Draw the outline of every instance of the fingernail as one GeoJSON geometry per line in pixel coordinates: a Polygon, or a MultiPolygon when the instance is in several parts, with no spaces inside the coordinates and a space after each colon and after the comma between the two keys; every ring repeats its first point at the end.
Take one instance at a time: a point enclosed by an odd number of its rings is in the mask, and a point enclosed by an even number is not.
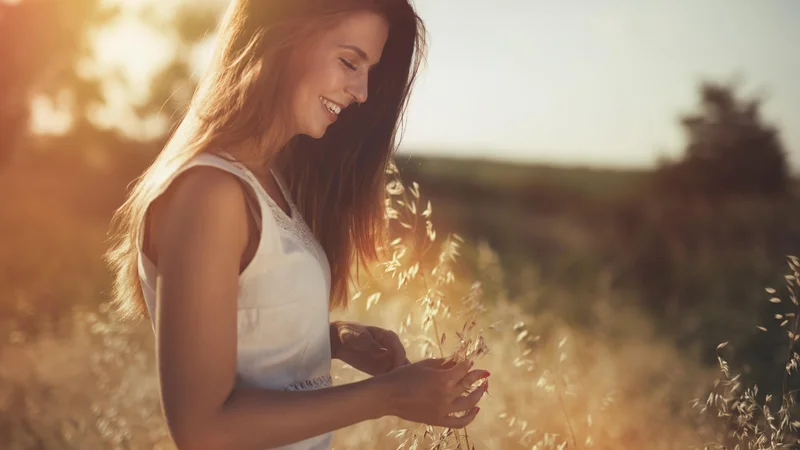
{"type": "Polygon", "coordinates": [[[480,409],[481,409],[480,407],[476,407],[476,414],[479,413],[480,409]]]}
{"type": "Polygon", "coordinates": [[[484,375],[480,379],[487,378],[492,374],[490,372],[486,371],[484,375]]]}
{"type": "Polygon", "coordinates": [[[470,368],[474,365],[474,361],[470,361],[469,364],[469,368],[470,368]]]}

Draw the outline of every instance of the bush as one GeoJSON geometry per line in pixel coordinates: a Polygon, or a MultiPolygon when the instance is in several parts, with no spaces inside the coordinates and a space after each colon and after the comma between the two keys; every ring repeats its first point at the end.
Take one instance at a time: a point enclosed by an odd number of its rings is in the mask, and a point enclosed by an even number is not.
{"type": "Polygon", "coordinates": [[[700,197],[713,200],[734,196],[749,195],[773,196],[787,194],[790,184],[785,151],[776,128],[763,122],[760,112],[762,98],[740,99],[735,92],[735,86],[710,82],[700,84],[699,94],[700,98],[698,112],[682,116],[680,123],[686,133],[687,142],[682,159],[676,162],[667,162],[656,174],[656,190],[662,196],[683,198],[690,197],[700,197]]]}

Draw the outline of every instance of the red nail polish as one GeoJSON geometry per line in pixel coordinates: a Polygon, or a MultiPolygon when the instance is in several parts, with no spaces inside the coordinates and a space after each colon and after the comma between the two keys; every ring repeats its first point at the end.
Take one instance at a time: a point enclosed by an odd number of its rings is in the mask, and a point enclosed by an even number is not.
{"type": "Polygon", "coordinates": [[[486,371],[484,375],[480,378],[482,379],[487,378],[492,374],[490,372],[486,371]]]}

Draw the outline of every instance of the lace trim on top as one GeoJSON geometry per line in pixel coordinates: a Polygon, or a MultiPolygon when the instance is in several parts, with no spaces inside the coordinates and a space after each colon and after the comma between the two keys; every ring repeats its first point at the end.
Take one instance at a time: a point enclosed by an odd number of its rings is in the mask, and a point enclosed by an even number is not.
{"type": "Polygon", "coordinates": [[[287,216],[283,210],[271,197],[267,195],[269,204],[276,214],[279,225],[292,232],[301,239],[302,243],[317,252],[321,251],[317,241],[309,227],[304,220],[298,208],[292,199],[280,176],[270,169],[271,174],[276,180],[284,198],[287,202],[289,206],[291,217],[287,216]]]}
{"type": "Polygon", "coordinates": [[[263,195],[275,218],[278,226],[298,237],[307,248],[313,251],[321,262],[327,264],[327,259],[321,246],[303,219],[301,214],[289,194],[288,189],[284,184],[282,178],[276,174],[274,170],[270,167],[270,173],[276,181],[281,192],[286,202],[288,203],[291,217],[287,216],[286,212],[275,201],[263,188],[259,182],[247,167],[237,161],[229,161],[242,170],[246,175],[255,185],[259,187],[258,191],[263,195]]]}
{"type": "Polygon", "coordinates": [[[332,377],[328,375],[318,377],[291,384],[282,390],[287,391],[293,391],[310,390],[323,388],[332,386],[332,377]]]}

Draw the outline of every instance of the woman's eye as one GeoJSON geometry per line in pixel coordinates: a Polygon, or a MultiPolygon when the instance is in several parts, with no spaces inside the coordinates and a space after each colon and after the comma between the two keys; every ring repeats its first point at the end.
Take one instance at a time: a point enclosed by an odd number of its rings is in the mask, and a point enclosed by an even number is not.
{"type": "Polygon", "coordinates": [[[357,69],[357,67],[356,66],[345,59],[343,58],[339,58],[342,63],[351,70],[356,71],[357,69]]]}

